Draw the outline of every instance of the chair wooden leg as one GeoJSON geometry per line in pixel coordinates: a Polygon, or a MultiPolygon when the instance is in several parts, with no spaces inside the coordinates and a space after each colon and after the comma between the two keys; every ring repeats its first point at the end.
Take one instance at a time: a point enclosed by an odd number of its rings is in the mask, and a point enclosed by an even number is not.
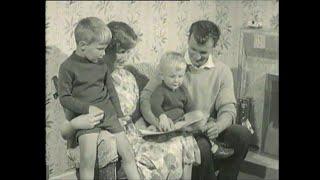
{"type": "Polygon", "coordinates": [[[78,180],[80,180],[80,175],[79,168],[76,168],[76,176],[78,180]]]}

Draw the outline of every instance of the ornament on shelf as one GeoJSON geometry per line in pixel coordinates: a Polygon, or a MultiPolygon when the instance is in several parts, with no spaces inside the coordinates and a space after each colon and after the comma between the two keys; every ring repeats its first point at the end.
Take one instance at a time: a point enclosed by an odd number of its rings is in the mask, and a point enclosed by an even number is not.
{"type": "Polygon", "coordinates": [[[254,21],[256,20],[252,20],[247,22],[247,27],[252,28],[262,28],[262,22],[254,21]]]}

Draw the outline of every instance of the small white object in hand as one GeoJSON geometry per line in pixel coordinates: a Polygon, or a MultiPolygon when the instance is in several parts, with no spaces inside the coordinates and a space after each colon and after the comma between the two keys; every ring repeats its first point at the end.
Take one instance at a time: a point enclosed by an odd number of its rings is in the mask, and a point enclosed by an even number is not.
{"type": "Polygon", "coordinates": [[[216,152],[218,149],[218,145],[211,142],[212,146],[211,151],[212,153],[216,153],[216,152]]]}

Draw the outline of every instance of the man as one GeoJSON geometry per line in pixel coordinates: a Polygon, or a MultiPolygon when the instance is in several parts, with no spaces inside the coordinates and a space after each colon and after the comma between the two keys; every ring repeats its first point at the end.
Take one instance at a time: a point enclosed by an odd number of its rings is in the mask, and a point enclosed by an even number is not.
{"type": "MultiPolygon", "coordinates": [[[[192,175],[192,179],[204,179],[217,180],[214,169],[219,169],[218,180],[236,180],[239,172],[240,166],[244,159],[248,151],[249,141],[251,137],[250,132],[244,127],[234,124],[236,116],[235,100],[232,74],[230,68],[218,60],[214,60],[212,55],[213,49],[216,45],[220,36],[220,30],[213,22],[204,20],[198,21],[192,24],[189,31],[188,45],[188,49],[185,54],[186,62],[188,66],[184,83],[190,94],[192,100],[195,105],[196,109],[201,110],[205,113],[210,114],[209,118],[204,131],[202,133],[194,135],[197,141],[201,154],[201,165],[193,167],[192,175]],[[225,159],[219,160],[213,158],[210,141],[216,138],[234,148],[234,154],[230,157],[225,159]]],[[[150,106],[150,97],[155,87],[161,83],[160,79],[153,77],[143,91],[141,97],[141,105],[142,113],[146,121],[164,131],[169,130],[173,128],[173,123],[171,119],[159,121],[152,112],[150,106]]]]}

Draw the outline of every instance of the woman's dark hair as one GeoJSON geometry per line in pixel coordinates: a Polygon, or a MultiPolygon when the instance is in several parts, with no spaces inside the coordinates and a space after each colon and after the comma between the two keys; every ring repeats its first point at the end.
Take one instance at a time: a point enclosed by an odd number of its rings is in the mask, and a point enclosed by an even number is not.
{"type": "Polygon", "coordinates": [[[212,38],[214,43],[213,47],[214,46],[215,47],[219,39],[221,33],[219,27],[214,23],[210,21],[206,20],[199,20],[201,21],[194,22],[191,26],[189,30],[189,40],[191,36],[193,33],[193,35],[195,39],[198,44],[203,44],[207,42],[209,38],[212,38]]]}
{"type": "Polygon", "coordinates": [[[136,34],[132,28],[127,24],[123,22],[113,21],[107,24],[107,25],[111,31],[112,35],[112,39],[110,44],[108,48],[122,48],[126,50],[134,47],[138,38],[136,34]]]}

